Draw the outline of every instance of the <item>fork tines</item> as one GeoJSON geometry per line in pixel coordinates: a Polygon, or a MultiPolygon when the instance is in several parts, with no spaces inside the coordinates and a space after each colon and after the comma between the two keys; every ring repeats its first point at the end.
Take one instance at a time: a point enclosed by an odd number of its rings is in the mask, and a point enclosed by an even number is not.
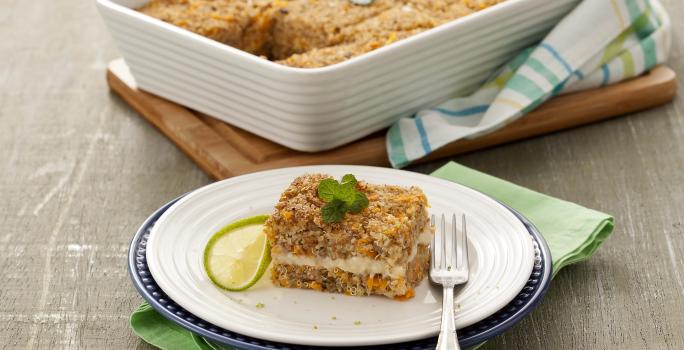
{"type": "MultiPolygon", "coordinates": [[[[451,229],[451,234],[447,235],[446,215],[442,214],[439,226],[439,232],[435,233],[431,247],[432,258],[431,273],[439,273],[458,272],[462,275],[468,271],[468,252],[466,219],[465,214],[461,214],[461,227],[459,231],[458,227],[457,214],[452,214],[451,229]]],[[[433,214],[431,218],[431,223],[434,228],[435,225],[435,217],[433,214]]],[[[467,281],[467,275],[463,276],[467,281]]]]}

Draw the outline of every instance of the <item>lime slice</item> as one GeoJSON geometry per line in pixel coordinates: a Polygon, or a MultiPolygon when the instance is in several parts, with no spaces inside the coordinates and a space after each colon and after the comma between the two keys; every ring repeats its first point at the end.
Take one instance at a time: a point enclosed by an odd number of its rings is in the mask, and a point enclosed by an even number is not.
{"type": "Polygon", "coordinates": [[[243,291],[255,284],[262,276],[270,263],[270,247],[266,236],[263,232],[263,224],[269,216],[261,215],[237,221],[221,229],[208,242],[204,252],[204,265],[208,276],[215,285],[230,291],[243,291]]]}

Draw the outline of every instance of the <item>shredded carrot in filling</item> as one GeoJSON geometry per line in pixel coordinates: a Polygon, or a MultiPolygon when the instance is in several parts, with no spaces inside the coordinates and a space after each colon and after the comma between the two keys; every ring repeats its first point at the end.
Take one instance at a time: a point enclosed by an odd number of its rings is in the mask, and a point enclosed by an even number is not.
{"type": "Polygon", "coordinates": [[[408,300],[414,297],[415,295],[415,291],[411,288],[410,287],[406,294],[397,296],[394,297],[395,300],[404,301],[408,300]]]}

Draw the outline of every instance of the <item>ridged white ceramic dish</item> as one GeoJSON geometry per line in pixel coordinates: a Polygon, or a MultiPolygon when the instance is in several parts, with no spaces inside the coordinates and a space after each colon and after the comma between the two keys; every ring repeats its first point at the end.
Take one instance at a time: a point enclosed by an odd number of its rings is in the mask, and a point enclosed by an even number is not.
{"type": "Polygon", "coordinates": [[[341,63],[322,68],[306,69],[282,66],[134,11],[147,0],[97,0],[98,7],[137,82],[142,89],[215,117],[295,150],[316,151],[332,148],[357,139],[388,126],[394,121],[453,96],[471,91],[495,69],[519,50],[539,40],[565,14],[577,4],[580,0],[511,0],[341,63]]]}
{"type": "Polygon", "coordinates": [[[307,173],[320,172],[339,177],[351,171],[358,179],[376,183],[420,186],[426,194],[434,214],[462,212],[468,216],[470,279],[456,297],[458,307],[456,322],[458,327],[465,327],[488,317],[509,303],[520,291],[528,280],[534,264],[534,247],[531,236],[521,221],[503,205],[480,193],[460,185],[425,175],[392,169],[355,166],[318,166],[288,168],[240,176],[212,184],[192,192],[177,202],[163,214],[152,229],[147,245],[146,258],[151,274],[159,286],[171,299],[192,314],[219,327],[256,338],[294,344],[328,346],[355,346],[394,343],[426,338],[438,333],[441,314],[441,289],[430,285],[426,279],[416,290],[416,296],[408,301],[401,302],[382,297],[356,297],[305,290],[272,287],[267,276],[255,286],[244,292],[225,292],[214,286],[206,276],[202,261],[203,249],[212,234],[230,222],[253,215],[271,213],[281,193],[295,177],[307,173]],[[256,308],[257,303],[265,304],[263,308],[256,308]]]}

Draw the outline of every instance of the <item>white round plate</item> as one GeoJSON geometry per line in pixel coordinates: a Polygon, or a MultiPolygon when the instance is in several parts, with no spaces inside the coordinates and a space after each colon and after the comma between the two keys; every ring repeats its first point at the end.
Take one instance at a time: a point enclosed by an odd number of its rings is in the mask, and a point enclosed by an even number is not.
{"type": "Polygon", "coordinates": [[[222,227],[236,220],[255,215],[271,213],[282,192],[295,177],[308,173],[326,173],[338,178],[350,172],[360,180],[372,183],[420,187],[427,196],[432,214],[466,213],[468,223],[470,280],[456,295],[456,323],[459,328],[478,322],[497,311],[513,299],[526,283],[533,268],[534,252],[532,238],[521,221],[500,203],[467,187],[426,175],[393,169],[358,166],[312,166],[280,169],[244,175],[205,186],[185,196],[165,212],[153,228],[148,241],[146,257],[153,277],[164,292],[175,302],[193,314],[220,327],[242,334],[267,340],[294,344],[324,346],[357,346],[395,343],[431,337],[438,333],[441,314],[441,288],[431,285],[426,279],[416,289],[416,297],[403,302],[379,296],[357,297],[306,290],[280,288],[270,285],[269,270],[258,284],[244,292],[228,292],[215,287],[206,275],[202,261],[203,250],[210,237],[222,227]]]}

